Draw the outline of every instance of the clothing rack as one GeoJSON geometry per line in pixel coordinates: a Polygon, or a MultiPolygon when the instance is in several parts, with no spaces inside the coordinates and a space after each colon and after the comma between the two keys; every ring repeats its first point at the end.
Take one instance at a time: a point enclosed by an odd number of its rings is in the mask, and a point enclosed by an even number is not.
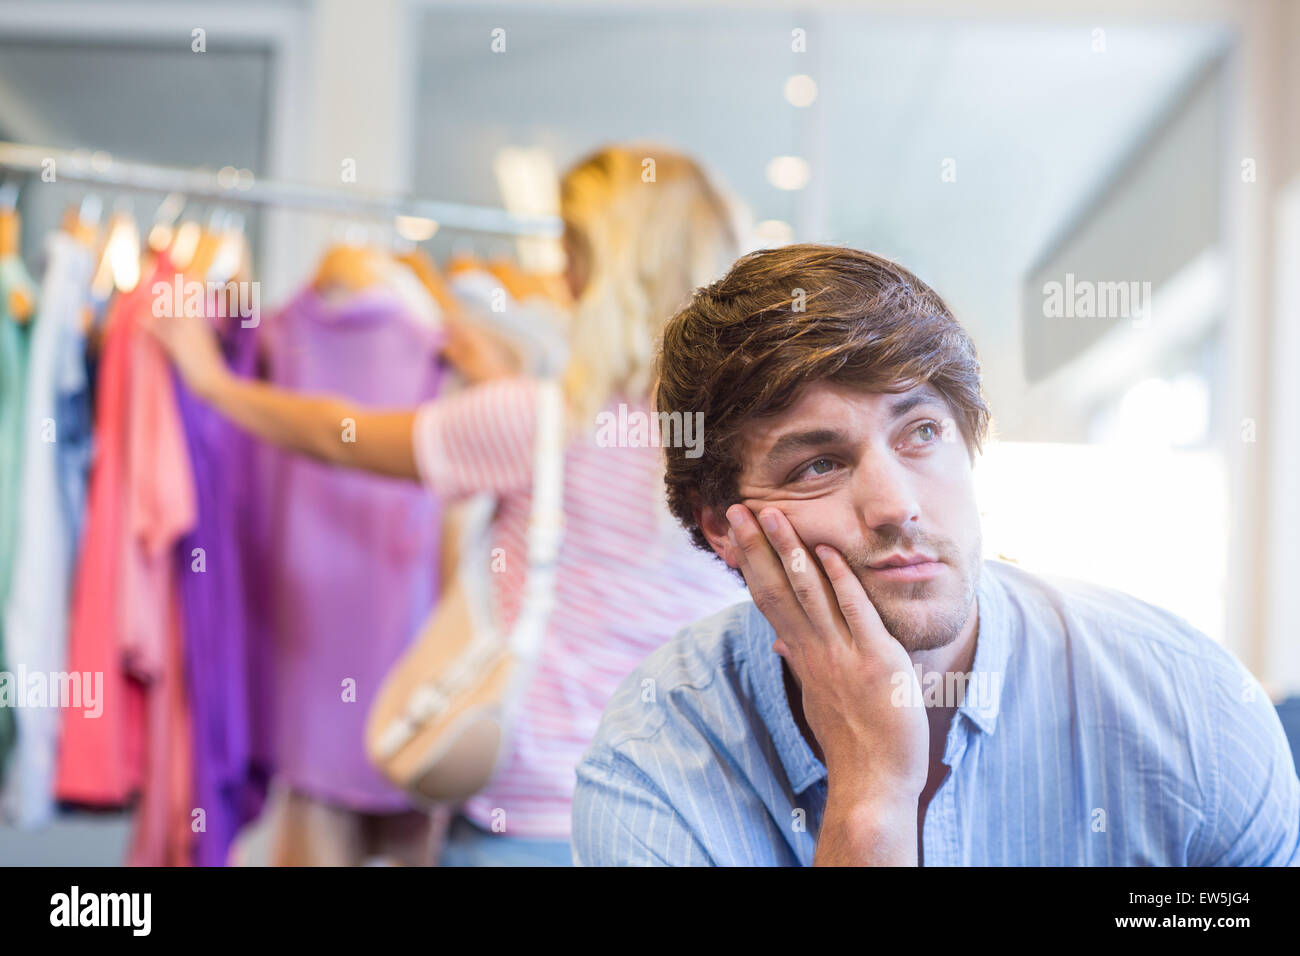
{"type": "Polygon", "coordinates": [[[179,193],[189,199],[202,199],[224,204],[270,205],[331,212],[354,218],[394,221],[398,216],[433,220],[439,228],[511,236],[557,237],[562,233],[559,217],[521,215],[497,208],[431,200],[397,194],[257,179],[241,175],[230,166],[217,173],[206,169],[190,170],[115,160],[103,152],[64,150],[0,141],[0,169],[37,176],[52,168],[55,182],[77,182],[145,192],[179,193]]]}

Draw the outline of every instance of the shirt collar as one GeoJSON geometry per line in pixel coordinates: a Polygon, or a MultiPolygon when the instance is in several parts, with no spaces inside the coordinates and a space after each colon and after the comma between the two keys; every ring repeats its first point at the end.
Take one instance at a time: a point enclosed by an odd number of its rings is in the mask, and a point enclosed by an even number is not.
{"type": "MultiPolygon", "coordinates": [[[[795,723],[786,693],[780,658],[771,647],[776,638],[774,630],[756,606],[751,604],[747,636],[748,651],[755,668],[757,703],[793,792],[796,796],[827,776],[826,767],[817,759],[795,723]]],[[[996,726],[1011,644],[1009,629],[1011,625],[1010,610],[1005,591],[985,560],[982,566],[977,592],[979,618],[975,659],[963,702],[958,709],[958,714],[965,714],[983,733],[992,734],[996,726]]]]}
{"type": "Polygon", "coordinates": [[[976,652],[963,703],[958,708],[958,714],[965,714],[984,734],[992,734],[996,726],[1012,643],[1010,630],[1012,623],[1009,601],[1002,582],[996,577],[995,562],[986,561],[982,564],[978,588],[978,626],[976,652]]]}

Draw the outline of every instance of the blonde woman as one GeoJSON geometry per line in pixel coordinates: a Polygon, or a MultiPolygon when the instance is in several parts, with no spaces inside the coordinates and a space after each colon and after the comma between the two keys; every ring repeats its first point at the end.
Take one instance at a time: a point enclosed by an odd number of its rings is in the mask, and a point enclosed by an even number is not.
{"type": "MultiPolygon", "coordinates": [[[[658,147],[608,147],[576,163],[561,180],[567,282],[576,302],[569,329],[569,363],[562,379],[568,422],[563,498],[565,521],[553,611],[502,769],[487,788],[466,802],[452,823],[443,865],[567,865],[574,773],[614,689],[649,653],[689,622],[744,598],[737,582],[721,565],[694,549],[664,505],[661,450],[608,423],[648,415],[654,348],[664,322],[699,288],[720,276],[740,252],[733,210],[693,160],[658,147]]],[[[501,626],[509,629],[520,606],[527,563],[524,542],[530,499],[537,381],[519,375],[484,382],[416,408],[389,410],[359,408],[346,399],[289,392],[229,375],[204,322],[163,318],[152,327],[192,390],[234,422],[262,438],[324,462],[422,481],[447,500],[487,490],[499,497],[492,544],[505,550],[505,572],[491,576],[501,626]],[[355,419],[355,442],[340,442],[339,421],[355,419]]]]}

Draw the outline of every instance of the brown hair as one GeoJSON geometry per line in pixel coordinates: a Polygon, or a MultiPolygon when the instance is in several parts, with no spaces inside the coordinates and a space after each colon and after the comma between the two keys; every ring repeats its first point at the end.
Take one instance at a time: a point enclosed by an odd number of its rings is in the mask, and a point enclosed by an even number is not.
{"type": "Polygon", "coordinates": [[[665,444],[667,505],[702,549],[711,550],[695,518],[696,508],[729,506],[737,500],[740,469],[738,439],[743,426],[752,419],[776,414],[791,406],[804,386],[824,379],[874,392],[897,393],[928,382],[951,406],[972,459],[988,433],[989,411],[981,391],[979,365],[973,342],[940,297],[907,269],[872,253],[829,245],[799,244],[751,253],[739,259],[722,279],[700,290],[666,325],[657,359],[655,406],[660,413],[703,413],[705,440],[699,457],[687,457],[685,448],[665,444]]]}

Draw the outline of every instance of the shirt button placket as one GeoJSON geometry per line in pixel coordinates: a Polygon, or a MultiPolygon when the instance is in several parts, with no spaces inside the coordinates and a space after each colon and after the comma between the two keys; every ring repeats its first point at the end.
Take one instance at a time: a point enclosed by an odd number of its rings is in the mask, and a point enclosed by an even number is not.
{"type": "Polygon", "coordinates": [[[959,822],[956,794],[957,785],[956,777],[960,771],[963,756],[967,748],[969,730],[961,721],[961,714],[954,716],[953,731],[955,738],[949,765],[949,771],[937,795],[940,801],[940,811],[942,818],[942,831],[946,834],[947,858],[943,861],[944,865],[960,866],[968,863],[961,858],[961,839],[958,830],[959,822]]]}

